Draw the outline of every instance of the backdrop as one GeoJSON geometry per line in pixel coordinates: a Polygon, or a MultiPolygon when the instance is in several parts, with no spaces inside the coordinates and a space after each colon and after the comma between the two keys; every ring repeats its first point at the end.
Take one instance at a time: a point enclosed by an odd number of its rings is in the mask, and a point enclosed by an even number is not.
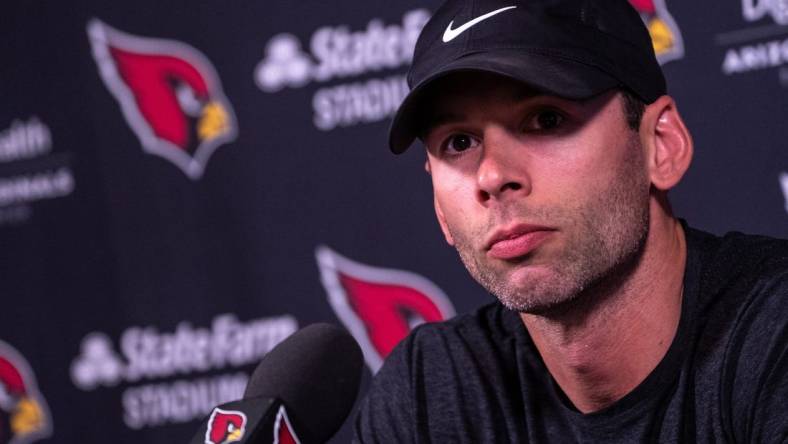
{"type": "MultiPolygon", "coordinates": [[[[38,0],[4,4],[0,44],[0,442],[186,443],[213,405],[240,397],[251,369],[269,349],[299,327],[322,320],[348,327],[365,350],[364,387],[388,351],[416,324],[450,317],[492,300],[467,275],[452,249],[445,245],[433,215],[430,184],[423,170],[424,153],[417,149],[395,158],[384,145],[389,119],[406,90],[404,79],[418,32],[438,3],[431,1],[194,1],[171,0],[48,2],[38,0]]],[[[783,0],[633,1],[648,25],[673,94],[695,138],[696,156],[690,173],[672,195],[675,211],[692,225],[717,233],[733,230],[787,237],[788,185],[788,11],[783,0]]],[[[349,441],[347,425],[333,442],[349,441]]]]}

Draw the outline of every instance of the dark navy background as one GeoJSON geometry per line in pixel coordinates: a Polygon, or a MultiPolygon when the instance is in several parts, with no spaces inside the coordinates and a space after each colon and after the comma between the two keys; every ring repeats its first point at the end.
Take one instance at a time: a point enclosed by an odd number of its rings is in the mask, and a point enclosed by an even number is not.
{"type": "MultiPolygon", "coordinates": [[[[434,218],[429,180],[423,170],[424,153],[415,149],[395,158],[385,145],[388,120],[323,131],[313,125],[312,95],[320,88],[401,74],[407,67],[365,73],[266,94],[254,83],[254,72],[271,37],[284,32],[297,36],[306,52],[315,29],[345,25],[352,31],[364,30],[371,19],[400,25],[404,12],[418,8],[434,10],[438,2],[396,1],[146,1],[19,2],[6,5],[0,27],[0,132],[35,115],[51,132],[52,148],[46,156],[0,163],[0,180],[47,169],[51,165],[67,165],[73,173],[74,189],[68,196],[4,206],[28,213],[20,220],[0,223],[0,340],[12,346],[28,361],[51,413],[52,437],[42,442],[185,443],[199,427],[196,421],[133,430],[124,424],[121,397],[128,383],[82,391],[74,385],[69,370],[86,335],[98,331],[110,337],[117,352],[121,335],[130,326],[152,326],[160,332],[173,332],[180,321],[207,328],[218,314],[234,313],[240,321],[292,314],[301,326],[320,321],[340,323],[328,302],[315,260],[315,247],[323,244],[360,263],[415,272],[431,280],[448,295],[458,313],[468,311],[490,299],[467,275],[452,249],[445,245],[434,218]],[[183,42],[201,51],[215,67],[238,122],[238,138],[214,151],[200,180],[192,180],[170,161],[145,152],[98,73],[85,27],[92,17],[128,34],[183,42]]],[[[743,19],[741,0],[682,2],[668,0],[667,6],[683,36],[685,56],[664,66],[670,89],[695,140],[695,163],[681,185],[671,195],[675,212],[696,227],[718,233],[735,230],[788,238],[786,203],[778,178],[788,167],[788,48],[782,63],[727,76],[721,67],[729,50],[788,38],[788,26],[779,26],[768,14],[755,23],[743,19]]],[[[334,441],[348,442],[347,428],[334,441]]],[[[186,380],[204,375],[172,375],[186,380]]],[[[232,371],[251,371],[251,364],[232,371]]]]}

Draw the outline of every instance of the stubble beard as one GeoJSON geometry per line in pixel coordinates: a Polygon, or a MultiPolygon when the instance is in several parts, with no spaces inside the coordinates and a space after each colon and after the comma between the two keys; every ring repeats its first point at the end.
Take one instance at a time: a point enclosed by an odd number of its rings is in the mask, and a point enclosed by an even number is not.
{"type": "MultiPolygon", "coordinates": [[[[649,228],[649,212],[648,181],[637,173],[642,170],[642,152],[638,144],[628,147],[628,154],[616,176],[622,180],[616,180],[605,189],[595,194],[596,198],[571,208],[532,210],[523,210],[513,215],[527,221],[544,221],[561,227],[559,234],[567,237],[562,250],[556,256],[550,258],[549,273],[516,285],[507,278],[510,268],[497,266],[484,253],[472,248],[490,232],[486,228],[477,233],[464,234],[459,230],[449,228],[462,261],[473,278],[500,300],[505,307],[522,313],[545,314],[558,309],[562,310],[575,301],[607,281],[616,281],[638,261],[644,248],[649,228]]],[[[529,258],[525,257],[519,266],[527,266],[529,258]]]]}

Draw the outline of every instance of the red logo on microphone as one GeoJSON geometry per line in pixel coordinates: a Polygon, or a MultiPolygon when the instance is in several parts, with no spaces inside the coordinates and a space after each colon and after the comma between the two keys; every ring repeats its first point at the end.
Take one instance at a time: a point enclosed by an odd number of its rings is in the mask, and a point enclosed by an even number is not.
{"type": "Polygon", "coordinates": [[[244,435],[247,422],[247,418],[245,414],[239,411],[225,410],[215,407],[208,421],[205,439],[205,444],[227,444],[240,441],[244,435]]]}
{"type": "Polygon", "coordinates": [[[436,322],[448,319],[454,315],[454,308],[447,296],[433,283],[424,277],[408,271],[373,267],[352,261],[321,245],[317,250],[316,255],[322,282],[328,294],[329,302],[338,316],[362,347],[367,365],[376,373],[385,358],[398,343],[407,336],[414,327],[425,322],[436,322]]]}
{"type": "Polygon", "coordinates": [[[201,177],[210,156],[218,147],[235,139],[237,132],[237,126],[233,111],[222,90],[219,78],[213,66],[203,54],[185,43],[169,40],[138,37],[114,29],[94,18],[88,25],[88,32],[94,56],[104,83],[120,104],[124,117],[139,139],[145,151],[163,157],[178,166],[186,175],[195,180],[201,177]]]}
{"type": "Polygon", "coordinates": [[[300,441],[295,432],[288,417],[285,407],[282,405],[279,409],[275,420],[273,432],[273,444],[300,444],[300,441]]]}

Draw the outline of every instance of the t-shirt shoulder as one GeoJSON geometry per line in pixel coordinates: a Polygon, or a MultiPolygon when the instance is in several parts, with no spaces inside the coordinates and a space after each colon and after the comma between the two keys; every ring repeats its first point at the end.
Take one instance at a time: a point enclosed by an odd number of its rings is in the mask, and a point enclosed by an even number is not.
{"type": "Polygon", "coordinates": [[[730,232],[721,237],[717,237],[709,234],[690,229],[688,237],[698,243],[699,248],[705,256],[704,261],[708,265],[713,265],[721,271],[736,272],[759,272],[764,275],[767,271],[779,274],[788,270],[788,240],[774,238],[766,236],[744,234],[739,232],[730,232]]]}
{"type": "Polygon", "coordinates": [[[768,237],[729,233],[719,238],[701,233],[691,233],[688,237],[699,249],[701,256],[700,288],[696,319],[697,328],[704,332],[699,337],[698,349],[707,351],[696,356],[712,368],[718,368],[720,413],[723,424],[728,424],[736,442],[771,442],[783,433],[788,433],[788,410],[783,405],[788,396],[788,356],[785,349],[788,342],[788,241],[768,237]]]}

